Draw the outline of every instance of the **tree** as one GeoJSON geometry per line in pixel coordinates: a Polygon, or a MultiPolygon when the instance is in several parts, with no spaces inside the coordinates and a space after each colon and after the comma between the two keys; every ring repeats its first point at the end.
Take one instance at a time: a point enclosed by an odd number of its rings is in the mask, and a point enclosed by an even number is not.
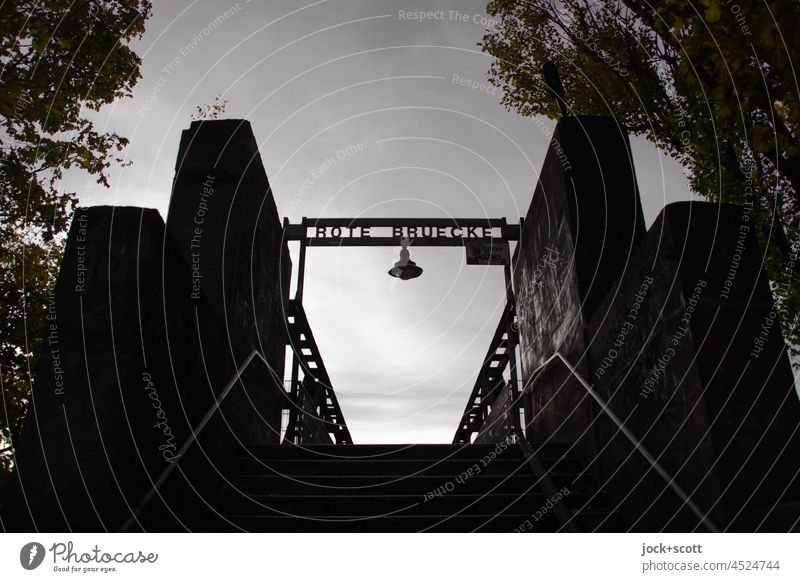
{"type": "Polygon", "coordinates": [[[80,169],[108,187],[107,171],[113,162],[123,163],[122,152],[129,141],[114,133],[97,132],[86,113],[130,94],[139,77],[140,59],[127,44],[142,34],[151,10],[150,0],[4,0],[0,12],[0,309],[3,315],[0,332],[0,375],[4,408],[0,409],[0,470],[10,467],[10,447],[28,401],[36,357],[44,327],[47,295],[54,283],[66,229],[76,202],[76,195],[58,190],[64,170],[80,169]]]}
{"type": "Polygon", "coordinates": [[[484,36],[481,47],[494,58],[489,73],[491,82],[503,89],[502,104],[527,116],[543,115],[554,119],[558,114],[558,103],[551,98],[539,74],[545,61],[554,61],[562,76],[568,106],[575,113],[613,116],[631,133],[644,136],[687,168],[691,190],[711,200],[752,206],[755,224],[787,340],[796,356],[800,345],[800,270],[798,229],[800,225],[800,91],[793,61],[800,53],[800,36],[793,34],[800,20],[796,0],[733,2],[729,0],[651,0],[492,0],[486,9],[499,23],[484,36]]]}

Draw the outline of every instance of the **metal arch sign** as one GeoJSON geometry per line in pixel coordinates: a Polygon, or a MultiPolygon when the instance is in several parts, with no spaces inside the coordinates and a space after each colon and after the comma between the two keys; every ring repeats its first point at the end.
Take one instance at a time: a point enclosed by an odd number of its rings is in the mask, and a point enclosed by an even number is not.
{"type": "MultiPolygon", "coordinates": [[[[310,247],[402,246],[409,264],[416,266],[410,259],[406,246],[437,246],[464,247],[467,265],[503,265],[507,305],[515,305],[510,263],[510,241],[519,241],[523,219],[517,224],[508,224],[505,218],[451,218],[447,219],[415,218],[323,218],[311,219],[304,217],[300,224],[292,224],[284,218],[284,240],[299,242],[300,247],[295,298],[296,305],[302,305],[305,275],[306,251],[310,247]]],[[[509,319],[505,329],[512,387],[517,385],[514,331],[509,319]]],[[[298,385],[300,368],[298,353],[296,349],[292,365],[292,386],[298,385]]],[[[423,271],[419,267],[419,272],[407,279],[415,279],[423,271]]],[[[404,278],[393,273],[391,269],[389,274],[400,279],[404,278]]]]}
{"type": "MultiPolygon", "coordinates": [[[[413,246],[465,246],[472,250],[467,256],[485,257],[487,248],[489,255],[495,256],[501,247],[506,248],[508,241],[519,240],[519,225],[507,224],[506,219],[420,219],[358,218],[314,219],[304,218],[301,224],[285,224],[284,230],[287,241],[300,241],[309,246],[400,246],[402,238],[408,238],[413,246]]],[[[475,262],[470,264],[498,264],[484,257],[483,262],[475,262]]]]}

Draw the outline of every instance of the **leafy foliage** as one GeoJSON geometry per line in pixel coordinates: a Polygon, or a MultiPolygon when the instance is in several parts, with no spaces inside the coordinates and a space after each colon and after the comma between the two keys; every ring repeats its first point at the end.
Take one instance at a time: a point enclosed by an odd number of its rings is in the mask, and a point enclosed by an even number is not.
{"type": "Polygon", "coordinates": [[[222,95],[217,95],[213,104],[207,104],[203,106],[197,106],[195,112],[191,115],[191,119],[194,121],[210,119],[217,119],[227,110],[227,106],[229,102],[229,98],[222,99],[222,95]]]}
{"type": "Polygon", "coordinates": [[[129,141],[115,133],[97,132],[86,113],[128,95],[139,78],[140,59],[126,43],[141,35],[152,6],[149,0],[5,0],[0,11],[0,310],[3,314],[0,331],[0,371],[4,409],[0,410],[0,470],[10,467],[10,447],[28,400],[36,352],[41,344],[47,295],[54,283],[65,231],[76,202],[76,195],[59,191],[59,184],[65,169],[81,169],[108,187],[107,169],[115,162],[124,163],[121,154],[129,141]]]}
{"type": "Polygon", "coordinates": [[[482,48],[493,57],[489,79],[504,90],[502,102],[525,116],[558,116],[557,102],[549,96],[539,73],[548,59],[558,66],[566,92],[566,102],[576,114],[613,115],[630,133],[643,135],[686,167],[692,190],[710,200],[752,205],[756,228],[783,323],[784,332],[796,355],[800,344],[800,270],[798,229],[800,225],[800,97],[793,61],[800,52],[800,38],[794,32],[800,23],[800,13],[794,0],[735,2],[723,0],[525,0],[491,0],[486,11],[500,22],[483,37],[482,48]]]}

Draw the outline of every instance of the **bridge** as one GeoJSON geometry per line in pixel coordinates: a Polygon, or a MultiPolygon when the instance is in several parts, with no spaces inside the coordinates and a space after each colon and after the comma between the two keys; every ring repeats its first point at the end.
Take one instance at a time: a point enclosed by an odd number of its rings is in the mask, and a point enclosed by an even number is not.
{"type": "Polygon", "coordinates": [[[742,208],[708,203],[671,204],[646,229],[627,135],[612,119],[565,116],[558,124],[525,218],[305,218],[297,224],[280,218],[249,122],[238,120],[194,122],[182,135],[167,221],[154,210],[128,207],[79,208],[69,235],[56,289],[50,339],[42,347],[30,407],[16,446],[15,476],[3,497],[3,526],[8,530],[93,531],[797,531],[800,514],[800,409],[784,343],[776,326],[761,342],[758,357],[749,356],[751,341],[774,306],[755,237],[738,240],[742,208]],[[355,443],[303,304],[306,255],[317,247],[402,246],[401,258],[388,274],[410,281],[423,271],[409,257],[416,246],[463,246],[466,264],[504,272],[504,305],[460,418],[452,418],[452,443],[379,445],[355,443]],[[63,371],[63,390],[55,386],[54,366],[63,371]],[[734,260],[738,266],[734,281],[726,279],[734,260]]]}

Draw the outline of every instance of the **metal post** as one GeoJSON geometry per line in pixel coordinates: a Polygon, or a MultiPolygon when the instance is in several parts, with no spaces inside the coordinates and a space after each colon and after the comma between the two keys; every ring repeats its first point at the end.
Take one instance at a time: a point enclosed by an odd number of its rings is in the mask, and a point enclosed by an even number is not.
{"type": "MultiPolygon", "coordinates": [[[[296,289],[294,303],[295,307],[294,314],[296,334],[296,341],[301,341],[302,330],[299,319],[301,317],[299,313],[302,308],[302,301],[304,285],[307,240],[304,236],[300,241],[300,251],[298,265],[298,271],[296,289]]],[[[295,422],[293,423],[295,430],[294,441],[297,445],[297,431],[300,425],[300,414],[297,408],[300,404],[299,397],[299,389],[300,356],[299,352],[302,348],[297,345],[292,345],[293,352],[292,356],[291,393],[292,400],[295,404],[295,409],[290,414],[295,414],[295,422]]],[[[306,226],[307,219],[303,216],[302,225],[306,226]]]]}
{"type": "Polygon", "coordinates": [[[511,393],[512,402],[514,403],[514,412],[512,416],[512,430],[518,429],[519,419],[519,406],[517,402],[519,393],[516,352],[516,330],[514,324],[514,316],[516,311],[515,298],[513,290],[513,285],[510,262],[511,258],[510,251],[510,244],[506,242],[506,251],[510,261],[504,265],[504,270],[507,304],[511,312],[506,313],[506,325],[508,358],[510,371],[511,393]]]}
{"type": "MultiPolygon", "coordinates": [[[[298,303],[302,306],[302,300],[304,285],[304,277],[306,257],[307,238],[305,237],[300,240],[300,252],[298,266],[298,274],[295,298],[298,303]]],[[[305,216],[302,221],[303,226],[307,226],[305,216]]]]}
{"type": "MultiPolygon", "coordinates": [[[[299,373],[300,366],[298,354],[299,346],[292,345],[292,365],[290,391],[290,400],[293,404],[289,410],[289,419],[288,426],[292,428],[295,434],[291,434],[291,442],[296,443],[296,436],[298,424],[298,413],[297,408],[299,404],[297,396],[298,395],[299,373]]],[[[297,315],[295,315],[295,329],[298,329],[297,323],[297,315]]],[[[299,334],[297,337],[299,342],[299,334]]],[[[292,342],[290,337],[290,342],[292,342]]]]}

